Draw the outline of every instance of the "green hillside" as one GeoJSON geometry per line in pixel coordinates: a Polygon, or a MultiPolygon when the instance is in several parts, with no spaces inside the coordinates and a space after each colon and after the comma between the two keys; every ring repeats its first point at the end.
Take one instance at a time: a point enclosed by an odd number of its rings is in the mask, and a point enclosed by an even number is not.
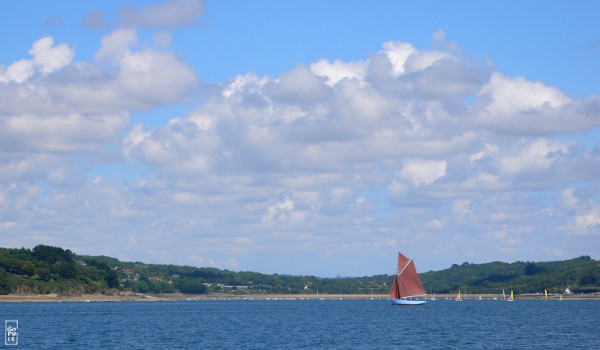
{"type": "Polygon", "coordinates": [[[447,293],[454,293],[460,290],[466,293],[501,293],[502,289],[512,290],[516,293],[540,293],[546,291],[554,293],[563,293],[567,288],[576,293],[590,293],[600,291],[600,262],[593,260],[587,255],[570,260],[547,262],[516,262],[512,263],[494,262],[482,264],[474,264],[464,263],[460,265],[455,264],[451,268],[439,271],[432,271],[420,274],[424,286],[428,292],[447,293]]]}
{"type": "MultiPolygon", "coordinates": [[[[364,277],[320,278],[313,276],[296,276],[250,272],[236,272],[211,268],[200,268],[187,266],[147,264],[139,262],[123,262],[107,256],[81,256],[63,248],[39,245],[32,249],[16,249],[0,248],[0,294],[45,294],[54,293],[68,295],[88,293],[113,293],[125,290],[142,293],[174,293],[197,294],[215,293],[236,294],[316,294],[388,294],[394,276],[382,275],[364,277]]],[[[592,293],[600,291],[600,263],[586,256],[570,260],[550,262],[529,262],[473,264],[465,263],[440,271],[432,271],[420,274],[424,286],[429,293],[454,293],[459,289],[466,293],[501,293],[502,289],[511,289],[518,293],[543,292],[545,288],[550,292],[563,292],[567,288],[574,292],[592,293]]]]}

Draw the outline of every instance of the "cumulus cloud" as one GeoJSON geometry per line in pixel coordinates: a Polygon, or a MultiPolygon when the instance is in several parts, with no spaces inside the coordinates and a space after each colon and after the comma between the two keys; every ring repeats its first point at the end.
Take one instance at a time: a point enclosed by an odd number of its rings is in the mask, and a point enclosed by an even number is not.
{"type": "Polygon", "coordinates": [[[497,131],[510,134],[531,135],[559,134],[571,132],[579,132],[600,127],[600,109],[597,97],[592,96],[586,101],[575,100],[562,93],[558,88],[547,86],[541,82],[535,82],[529,81],[522,77],[507,77],[496,71],[487,83],[481,88],[477,94],[485,105],[479,114],[478,119],[484,125],[497,131]]]}
{"type": "MultiPolygon", "coordinates": [[[[157,173],[184,181],[186,188],[214,183],[211,198],[245,198],[248,203],[240,217],[267,232],[301,232],[312,229],[316,223],[336,224],[349,230],[358,229],[352,225],[369,225],[380,204],[376,199],[359,194],[365,190],[383,195],[394,213],[411,208],[411,219],[393,216],[387,224],[410,225],[413,220],[422,222],[423,233],[459,229],[467,231],[506,232],[507,223],[516,224],[524,234],[527,224],[535,222],[523,205],[528,204],[531,210],[548,213],[547,223],[593,228],[593,216],[556,211],[558,204],[546,201],[536,195],[539,188],[551,189],[569,184],[569,177],[583,179],[580,169],[598,158],[573,140],[552,138],[556,131],[542,128],[533,136],[507,137],[503,127],[510,127],[522,117],[542,118],[549,122],[567,120],[593,120],[594,100],[580,101],[568,98],[557,89],[520,78],[509,78],[498,73],[487,74],[485,69],[451,52],[419,50],[410,44],[389,42],[377,54],[362,61],[349,62],[321,60],[307,66],[299,65],[275,78],[241,74],[222,86],[221,93],[211,96],[188,118],[174,120],[167,126],[143,132],[136,126],[127,138],[134,147],[124,146],[132,160],[154,165],[157,173]],[[432,206],[433,197],[448,200],[447,209],[439,208],[431,216],[413,206],[432,206]],[[181,157],[187,152],[193,152],[207,166],[183,168],[183,164],[196,164],[191,157],[181,157]],[[477,102],[458,104],[449,100],[469,96],[479,98],[477,102]],[[431,87],[447,79],[448,91],[436,91],[431,87]],[[532,191],[526,199],[514,195],[520,191],[532,191]],[[513,88],[524,89],[522,94],[510,95],[513,88]],[[236,181],[233,187],[221,187],[229,181],[236,181]],[[558,111],[574,113],[567,116],[559,115],[558,111]],[[193,180],[192,173],[202,177],[193,180]]],[[[526,239],[517,234],[502,244],[504,251],[514,253],[514,243],[526,239]]]]}
{"type": "Polygon", "coordinates": [[[429,161],[414,160],[406,162],[399,174],[399,176],[417,187],[421,185],[427,185],[446,175],[446,171],[447,165],[446,161],[429,161]]]}
{"type": "Polygon", "coordinates": [[[176,101],[181,101],[193,95],[198,81],[195,72],[171,53],[145,48],[139,49],[135,31],[118,30],[104,37],[102,46],[98,49],[96,62],[74,62],[75,50],[65,43],[55,44],[52,37],[45,37],[35,41],[29,53],[33,58],[20,60],[0,67],[0,181],[30,182],[47,181],[55,186],[68,184],[74,188],[82,184],[84,173],[91,168],[76,166],[78,162],[104,163],[116,161],[122,156],[118,153],[121,135],[130,125],[130,113],[176,101]]]}
{"type": "Polygon", "coordinates": [[[597,187],[600,152],[589,148],[575,132],[600,128],[598,98],[578,99],[566,96],[560,89],[519,77],[510,77],[462,56],[455,45],[446,44],[443,33],[435,34],[436,49],[426,50],[404,42],[386,42],[375,55],[350,62],[322,59],[310,64],[300,64],[274,77],[243,73],[222,84],[209,87],[188,114],[171,116],[163,123],[145,124],[143,112],[196,97],[199,83],[194,69],[167,48],[171,37],[154,36],[160,50],[139,41],[135,26],[159,27],[190,23],[191,19],[177,16],[191,3],[171,1],[121,15],[131,26],[105,34],[92,62],[74,62],[70,47],[45,39],[32,45],[31,59],[14,62],[0,72],[0,221],[11,233],[36,231],[27,221],[36,216],[54,230],[50,234],[56,242],[67,242],[60,229],[68,219],[63,213],[70,213],[89,229],[81,233],[71,232],[70,242],[86,242],[85,236],[101,232],[118,232],[113,243],[102,244],[126,256],[128,249],[143,244],[150,259],[161,259],[159,251],[180,251],[177,257],[164,257],[165,262],[226,264],[244,267],[244,255],[253,249],[330,257],[350,256],[399,244],[419,247],[425,242],[437,242],[436,254],[454,254],[471,250],[475,259],[486,260],[501,253],[517,254],[518,243],[529,245],[541,242],[541,235],[562,239],[572,231],[591,238],[599,228],[597,187]],[[155,18],[157,9],[165,10],[170,5],[175,12],[162,22],[155,18]],[[499,242],[500,251],[484,244],[489,239],[499,242]],[[221,257],[222,251],[239,252],[239,256],[221,257]],[[131,113],[143,114],[132,124],[131,113]]]}
{"type": "Polygon", "coordinates": [[[304,65],[298,65],[289,72],[283,73],[279,79],[272,82],[266,88],[269,96],[280,101],[290,103],[307,104],[318,103],[319,101],[327,98],[329,92],[328,87],[324,84],[324,80],[316,76],[304,65]]]}
{"type": "Polygon", "coordinates": [[[527,111],[541,108],[545,106],[552,108],[557,108],[569,102],[569,99],[565,96],[556,88],[546,86],[540,82],[531,82],[522,77],[512,78],[508,78],[497,72],[495,72],[491,77],[488,83],[480,90],[479,95],[490,98],[490,102],[484,109],[493,115],[510,115],[522,111],[527,111]]]}
{"type": "Polygon", "coordinates": [[[57,113],[108,114],[121,113],[125,111],[146,109],[167,103],[184,101],[192,97],[196,90],[198,82],[196,72],[172,53],[147,48],[135,50],[131,47],[139,47],[135,31],[119,29],[103,37],[102,44],[96,54],[96,62],[81,62],[71,63],[74,53],[66,44],[52,45],[53,39],[49,37],[36,41],[30,51],[36,57],[31,60],[21,60],[9,65],[5,71],[0,71],[0,112],[14,114],[23,114],[27,112],[46,114],[48,110],[57,113]],[[1,81],[22,83],[31,78],[38,71],[39,79],[29,85],[21,84],[2,84],[1,81]]]}
{"type": "Polygon", "coordinates": [[[25,114],[23,115],[4,117],[0,119],[0,136],[4,141],[0,148],[6,151],[25,150],[30,152],[73,153],[92,150],[100,144],[114,140],[119,131],[128,125],[128,115],[116,115],[85,117],[79,114],[38,116],[38,115],[25,114]]]}
{"type": "Polygon", "coordinates": [[[28,53],[34,57],[31,60],[23,59],[13,63],[6,68],[0,65],[0,82],[7,83],[11,82],[22,83],[26,81],[37,72],[44,76],[49,74],[65,66],[70,63],[74,56],[74,50],[65,44],[61,44],[54,46],[54,41],[52,37],[45,37],[35,41],[28,53]]]}
{"type": "Polygon", "coordinates": [[[510,174],[514,174],[525,171],[531,171],[533,172],[549,168],[555,161],[558,157],[568,154],[571,147],[576,145],[572,142],[564,142],[556,140],[540,139],[521,145],[518,149],[518,154],[504,156],[498,159],[499,167],[501,171],[510,174]]]}
{"type": "Polygon", "coordinates": [[[364,77],[367,64],[363,61],[353,62],[344,62],[340,60],[334,60],[334,62],[330,62],[326,59],[322,59],[310,65],[310,69],[315,75],[325,77],[327,78],[326,85],[333,86],[343,79],[356,79],[362,83],[364,83],[364,77]]]}
{"type": "Polygon", "coordinates": [[[383,44],[383,48],[385,53],[393,67],[393,73],[395,77],[405,73],[406,71],[405,65],[409,57],[417,51],[417,50],[412,44],[404,42],[387,42],[383,44]]]}

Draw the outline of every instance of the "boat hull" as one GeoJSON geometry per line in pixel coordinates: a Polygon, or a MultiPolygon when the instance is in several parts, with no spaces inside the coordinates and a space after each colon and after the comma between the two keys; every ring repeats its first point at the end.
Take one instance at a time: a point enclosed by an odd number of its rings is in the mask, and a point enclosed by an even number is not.
{"type": "Polygon", "coordinates": [[[390,304],[393,305],[421,305],[426,303],[426,301],[424,300],[412,300],[400,299],[396,299],[390,298],[390,304]]]}

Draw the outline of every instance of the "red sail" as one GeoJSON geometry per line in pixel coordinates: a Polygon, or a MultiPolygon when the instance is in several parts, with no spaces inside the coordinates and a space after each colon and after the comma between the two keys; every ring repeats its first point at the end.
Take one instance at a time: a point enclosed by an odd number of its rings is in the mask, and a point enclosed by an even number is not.
{"type": "Polygon", "coordinates": [[[398,268],[397,273],[394,279],[392,289],[390,293],[390,298],[395,299],[399,299],[404,297],[408,297],[424,295],[427,293],[426,292],[422,285],[417,273],[414,262],[410,259],[406,257],[399,252],[398,255],[398,268]]]}
{"type": "Polygon", "coordinates": [[[400,292],[402,297],[408,297],[415,296],[424,295],[427,293],[423,287],[418,275],[413,261],[411,260],[409,264],[399,276],[400,280],[400,292]]]}
{"type": "Polygon", "coordinates": [[[401,298],[398,283],[398,279],[395,275],[392,288],[390,294],[390,298],[395,299],[399,299],[401,298]]]}
{"type": "Polygon", "coordinates": [[[399,252],[398,253],[398,267],[397,274],[401,273],[401,272],[406,266],[410,259],[406,257],[399,252]]]}

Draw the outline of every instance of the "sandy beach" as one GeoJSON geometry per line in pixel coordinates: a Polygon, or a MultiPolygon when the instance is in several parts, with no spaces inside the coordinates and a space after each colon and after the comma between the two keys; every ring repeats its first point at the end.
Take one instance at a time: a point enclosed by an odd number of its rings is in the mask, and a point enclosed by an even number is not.
{"type": "Polygon", "coordinates": [[[64,295],[50,294],[15,295],[17,294],[0,295],[0,302],[84,302],[151,301],[168,301],[191,300],[233,300],[254,299],[258,300],[313,299],[388,299],[388,295],[341,294],[242,294],[237,295],[231,294],[208,294],[196,295],[176,293],[172,294],[148,294],[125,292],[113,295],[99,294],[64,295]]]}

